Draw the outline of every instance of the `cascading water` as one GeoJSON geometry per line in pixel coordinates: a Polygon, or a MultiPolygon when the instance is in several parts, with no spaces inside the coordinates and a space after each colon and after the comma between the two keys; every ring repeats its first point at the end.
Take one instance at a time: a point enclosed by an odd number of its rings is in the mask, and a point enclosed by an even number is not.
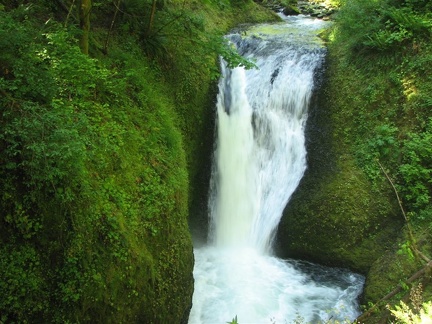
{"type": "Polygon", "coordinates": [[[258,69],[246,70],[242,68],[229,69],[222,62],[222,77],[220,81],[217,108],[217,139],[211,183],[209,207],[211,219],[210,246],[195,249],[195,289],[189,323],[225,323],[237,316],[240,323],[291,323],[300,317],[304,323],[317,323],[329,320],[353,320],[358,314],[356,299],[363,286],[363,277],[344,270],[325,268],[294,261],[281,260],[271,255],[273,236],[285,206],[300,180],[306,168],[306,156],[304,133],[308,105],[313,88],[314,73],[323,61],[325,50],[315,35],[324,22],[303,18],[288,18],[285,24],[263,25],[229,36],[242,55],[256,62],[258,69]]]}

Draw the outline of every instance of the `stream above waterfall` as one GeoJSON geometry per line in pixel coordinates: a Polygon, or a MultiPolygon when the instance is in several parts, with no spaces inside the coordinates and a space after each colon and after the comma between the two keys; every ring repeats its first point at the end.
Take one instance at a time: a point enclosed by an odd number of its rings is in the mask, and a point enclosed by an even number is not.
{"type": "Polygon", "coordinates": [[[324,61],[326,49],[316,34],[328,24],[320,20],[301,17],[285,17],[283,23],[252,26],[227,36],[243,56],[255,62],[257,69],[246,70],[240,67],[230,70],[222,60],[217,105],[217,129],[209,198],[209,219],[210,225],[208,245],[195,249],[195,289],[189,323],[225,323],[237,316],[239,323],[319,323],[331,320],[352,321],[359,314],[357,299],[362,290],[365,278],[347,270],[324,267],[296,260],[283,260],[276,257],[273,252],[274,234],[289,198],[297,187],[306,169],[305,128],[309,103],[313,92],[318,70],[324,61]]]}

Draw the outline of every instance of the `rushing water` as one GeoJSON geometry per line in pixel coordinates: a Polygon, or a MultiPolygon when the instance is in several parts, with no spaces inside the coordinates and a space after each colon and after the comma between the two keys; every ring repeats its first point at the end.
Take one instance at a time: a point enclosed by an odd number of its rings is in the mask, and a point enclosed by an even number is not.
{"type": "Polygon", "coordinates": [[[323,27],[324,22],[307,18],[289,18],[284,24],[262,25],[229,36],[242,55],[254,61],[259,69],[246,70],[242,68],[228,69],[223,62],[217,106],[217,134],[209,204],[211,226],[208,246],[195,249],[195,289],[189,323],[225,323],[237,316],[239,323],[291,323],[300,318],[306,323],[318,323],[330,320],[353,320],[358,314],[357,298],[363,286],[363,277],[344,270],[327,268],[292,260],[282,260],[272,255],[272,241],[284,208],[306,169],[306,156],[304,133],[307,111],[314,84],[314,75],[324,59],[325,50],[316,36],[317,31],[323,27]]]}

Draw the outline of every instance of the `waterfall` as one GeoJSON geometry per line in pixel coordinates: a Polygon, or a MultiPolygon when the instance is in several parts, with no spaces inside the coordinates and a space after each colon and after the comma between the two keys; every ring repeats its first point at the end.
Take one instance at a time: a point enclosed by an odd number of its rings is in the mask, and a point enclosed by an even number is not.
{"type": "Polygon", "coordinates": [[[222,76],[220,80],[217,104],[217,132],[209,202],[210,220],[209,246],[195,249],[195,290],[189,323],[225,323],[237,316],[240,323],[289,323],[300,317],[305,323],[318,323],[329,319],[352,320],[359,314],[356,299],[362,288],[363,278],[346,270],[325,268],[296,261],[280,260],[272,255],[272,241],[283,211],[306,169],[306,156],[304,130],[310,98],[313,90],[315,72],[324,59],[325,49],[315,35],[324,22],[305,18],[289,18],[284,24],[262,25],[228,36],[242,55],[254,61],[258,69],[245,70],[241,68],[230,69],[221,61],[222,76]]]}

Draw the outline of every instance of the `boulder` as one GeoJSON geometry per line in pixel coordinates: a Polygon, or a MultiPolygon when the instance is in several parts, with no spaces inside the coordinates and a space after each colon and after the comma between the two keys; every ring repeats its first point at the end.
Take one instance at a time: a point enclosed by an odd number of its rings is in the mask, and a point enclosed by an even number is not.
{"type": "Polygon", "coordinates": [[[283,9],[283,14],[287,15],[288,16],[293,15],[297,15],[301,13],[301,12],[298,7],[293,6],[289,5],[283,9]]]}

